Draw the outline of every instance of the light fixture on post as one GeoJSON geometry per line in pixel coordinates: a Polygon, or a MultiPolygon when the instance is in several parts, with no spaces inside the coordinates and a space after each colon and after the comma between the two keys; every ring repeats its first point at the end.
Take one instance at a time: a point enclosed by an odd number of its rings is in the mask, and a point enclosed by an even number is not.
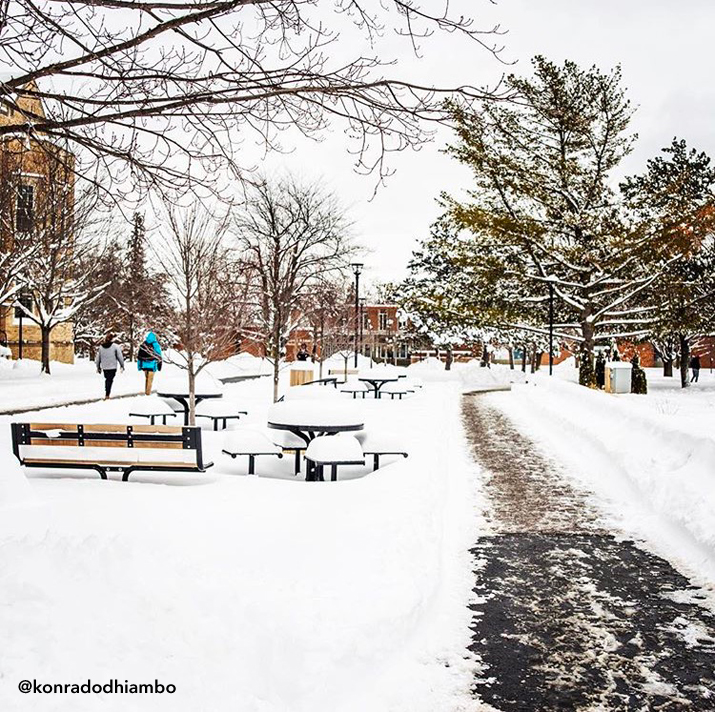
{"type": "Polygon", "coordinates": [[[361,354],[363,352],[364,338],[364,321],[365,305],[366,299],[363,297],[359,297],[359,350],[361,354]]]}
{"type": "Polygon", "coordinates": [[[355,277],[355,332],[354,337],[355,341],[354,366],[357,370],[358,364],[358,349],[359,315],[359,280],[364,264],[355,262],[351,264],[355,277]]]}

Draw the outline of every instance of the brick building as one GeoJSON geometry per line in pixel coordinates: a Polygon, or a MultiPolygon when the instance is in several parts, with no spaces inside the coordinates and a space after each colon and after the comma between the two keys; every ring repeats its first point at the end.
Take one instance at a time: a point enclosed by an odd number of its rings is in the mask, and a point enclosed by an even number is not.
{"type": "MultiPolygon", "coordinates": [[[[36,240],[36,225],[43,220],[43,210],[71,213],[74,205],[74,156],[50,140],[36,136],[31,138],[23,133],[7,133],[0,138],[0,250],[9,250],[18,239],[36,240]]],[[[16,307],[17,300],[29,306],[32,296],[25,291],[16,296],[14,303],[0,305],[0,340],[9,346],[14,358],[20,355],[20,332],[22,332],[22,357],[32,359],[41,359],[41,329],[16,307]]],[[[20,90],[12,98],[16,108],[0,104],[0,126],[24,125],[34,116],[45,116],[41,100],[20,90]]],[[[70,363],[74,362],[74,336],[71,322],[55,326],[50,335],[50,359],[70,363]]],[[[33,83],[26,88],[31,91],[36,88],[33,83]]]]}

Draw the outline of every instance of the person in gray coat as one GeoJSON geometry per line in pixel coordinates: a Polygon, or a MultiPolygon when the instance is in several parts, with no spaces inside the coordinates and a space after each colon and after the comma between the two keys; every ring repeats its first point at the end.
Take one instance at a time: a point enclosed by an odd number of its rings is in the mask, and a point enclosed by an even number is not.
{"type": "Polygon", "coordinates": [[[105,400],[110,399],[113,382],[116,375],[118,366],[124,372],[124,360],[121,348],[114,342],[115,334],[109,333],[105,338],[99,349],[95,360],[98,373],[103,373],[105,381],[105,400]]]}

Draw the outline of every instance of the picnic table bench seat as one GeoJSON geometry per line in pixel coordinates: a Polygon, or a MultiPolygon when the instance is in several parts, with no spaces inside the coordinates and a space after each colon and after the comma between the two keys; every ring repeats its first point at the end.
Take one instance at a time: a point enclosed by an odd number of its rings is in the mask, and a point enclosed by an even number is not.
{"type": "Polygon", "coordinates": [[[218,431],[218,426],[221,421],[223,425],[222,429],[227,429],[228,420],[239,420],[242,415],[247,415],[247,411],[240,411],[228,401],[228,403],[221,400],[208,400],[200,403],[196,409],[196,417],[209,419],[212,423],[214,431],[218,431]]]}
{"type": "Polygon", "coordinates": [[[403,396],[413,392],[405,380],[400,380],[398,381],[385,383],[378,393],[378,398],[389,395],[392,401],[397,397],[402,400],[403,396]]]}
{"type": "Polygon", "coordinates": [[[365,399],[367,394],[372,392],[372,389],[364,383],[360,381],[349,381],[342,386],[339,392],[352,394],[353,399],[356,399],[358,395],[362,395],[362,398],[365,399]]]}
{"type": "Polygon", "coordinates": [[[255,461],[257,456],[272,456],[283,457],[283,450],[280,446],[273,443],[263,432],[252,429],[233,430],[227,435],[222,452],[234,459],[238,456],[248,456],[249,460],[248,475],[255,474],[255,461]]]}
{"type": "Polygon", "coordinates": [[[335,388],[337,388],[338,379],[335,375],[323,378],[315,379],[302,384],[302,386],[317,385],[331,385],[335,388]]]}
{"type": "Polygon", "coordinates": [[[140,399],[136,404],[132,406],[132,410],[129,414],[130,417],[148,418],[151,425],[155,425],[158,418],[162,419],[162,424],[167,426],[167,418],[176,417],[176,412],[171,408],[167,402],[155,396],[147,396],[140,399]]]}
{"type": "Polygon", "coordinates": [[[373,471],[379,469],[381,457],[387,455],[401,456],[407,458],[408,454],[399,437],[391,433],[382,432],[372,433],[366,431],[356,432],[356,437],[361,446],[364,455],[369,456],[371,455],[373,459],[373,471]]]}
{"type": "Polygon", "coordinates": [[[364,456],[360,444],[355,436],[344,433],[340,433],[331,436],[319,437],[312,440],[308,446],[305,453],[306,459],[311,461],[316,468],[318,479],[323,480],[323,471],[325,466],[331,466],[331,481],[337,481],[337,468],[341,465],[364,465],[364,456]]]}
{"type": "Polygon", "coordinates": [[[107,424],[50,423],[11,423],[13,453],[23,466],[29,467],[96,470],[102,479],[107,479],[107,472],[122,472],[122,481],[127,481],[133,471],[178,471],[203,472],[214,463],[203,462],[200,428],[184,426],[107,424]]]}
{"type": "Polygon", "coordinates": [[[297,475],[301,473],[301,459],[302,453],[306,450],[307,446],[305,441],[290,431],[280,430],[272,430],[270,436],[274,444],[278,446],[284,452],[294,453],[294,474],[297,475]]]}

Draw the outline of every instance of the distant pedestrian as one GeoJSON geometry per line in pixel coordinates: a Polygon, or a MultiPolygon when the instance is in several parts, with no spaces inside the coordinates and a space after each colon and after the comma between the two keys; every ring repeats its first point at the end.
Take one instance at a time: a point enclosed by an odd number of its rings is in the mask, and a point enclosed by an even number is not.
{"type": "Polygon", "coordinates": [[[137,355],[137,364],[138,370],[145,372],[145,394],[150,396],[155,372],[162,369],[162,352],[156,336],[152,331],[149,331],[144,341],[139,347],[137,355]]]}
{"type": "Polygon", "coordinates": [[[599,351],[597,355],[595,366],[595,370],[596,384],[598,389],[605,389],[605,372],[606,362],[605,357],[602,351],[599,351]]]}
{"type": "Polygon", "coordinates": [[[700,369],[701,368],[700,359],[699,355],[693,355],[690,361],[690,366],[692,373],[691,382],[698,382],[700,369]]]}
{"type": "Polygon", "coordinates": [[[306,343],[302,343],[296,355],[296,360],[304,362],[308,360],[310,355],[308,351],[306,343]]]}
{"type": "Polygon", "coordinates": [[[124,360],[121,348],[114,342],[115,334],[108,333],[105,338],[99,349],[95,360],[97,372],[104,375],[105,383],[105,400],[110,399],[113,382],[119,367],[124,372],[124,360]]]}

